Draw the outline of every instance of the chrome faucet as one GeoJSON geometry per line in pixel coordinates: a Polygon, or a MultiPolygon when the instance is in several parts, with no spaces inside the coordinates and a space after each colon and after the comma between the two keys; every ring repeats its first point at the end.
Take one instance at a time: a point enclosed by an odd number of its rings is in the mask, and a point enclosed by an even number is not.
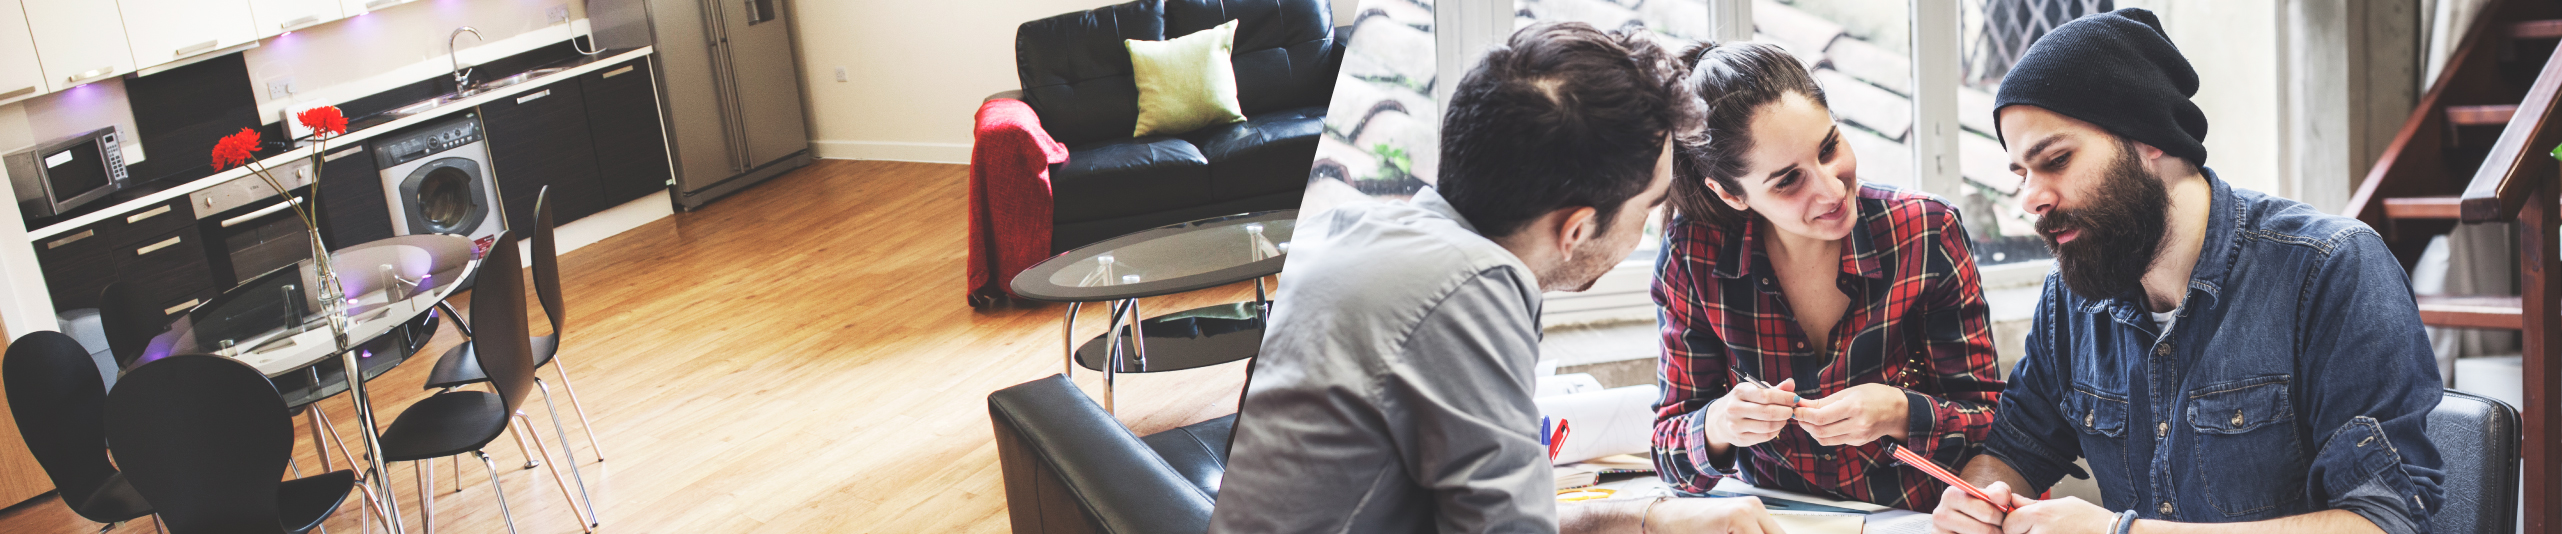
{"type": "Polygon", "coordinates": [[[452,74],[456,87],[456,92],[460,93],[468,89],[468,82],[469,70],[459,67],[459,59],[454,46],[459,36],[465,33],[469,33],[475,36],[476,41],[483,39],[474,27],[464,26],[458,28],[449,35],[448,47],[449,57],[452,67],[452,74]]]}

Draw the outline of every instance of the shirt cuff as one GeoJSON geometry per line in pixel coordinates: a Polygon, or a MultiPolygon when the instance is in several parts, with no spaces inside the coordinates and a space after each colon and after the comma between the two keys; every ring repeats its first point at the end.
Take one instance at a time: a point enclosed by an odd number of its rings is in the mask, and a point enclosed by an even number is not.
{"type": "Polygon", "coordinates": [[[1701,460],[1694,462],[1694,466],[1700,469],[1704,475],[1715,477],[1729,477],[1739,475],[1739,466],[1738,461],[1741,457],[1744,447],[1730,445],[1724,455],[1714,455],[1705,431],[1707,424],[1706,415],[1709,410],[1702,409],[1690,413],[1689,425],[1695,435],[1690,455],[1701,460]]]}
{"type": "Polygon", "coordinates": [[[2389,534],[2411,534],[2424,531],[2431,510],[2423,495],[2429,488],[2409,472],[2412,467],[2406,463],[2388,433],[2372,418],[2362,416],[2354,418],[2326,440],[2314,461],[2329,495],[2329,508],[2353,511],[2389,534]]]}
{"type": "Polygon", "coordinates": [[[1937,411],[1933,398],[1904,388],[1908,409],[1907,437],[1904,441],[1907,447],[1914,449],[1917,454],[1934,458],[1940,444],[1936,436],[1937,411]]]}

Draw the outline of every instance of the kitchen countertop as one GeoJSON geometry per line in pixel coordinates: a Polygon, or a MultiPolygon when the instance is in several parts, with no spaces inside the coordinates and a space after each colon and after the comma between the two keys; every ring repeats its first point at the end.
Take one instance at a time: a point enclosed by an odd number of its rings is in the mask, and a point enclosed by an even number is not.
{"type": "MultiPolygon", "coordinates": [[[[423,113],[367,126],[327,140],[326,145],[333,150],[407,127],[436,120],[462,110],[474,109],[480,104],[511,97],[650,54],[655,48],[645,46],[612,55],[566,63],[572,66],[566,70],[524,82],[463,98],[423,113]]],[[[153,207],[172,199],[250,175],[249,165],[227,170],[72,218],[28,230],[29,242],[38,242],[113,217],[153,207]]],[[[273,168],[311,157],[313,146],[304,146],[261,159],[256,166],[273,168]]]]}

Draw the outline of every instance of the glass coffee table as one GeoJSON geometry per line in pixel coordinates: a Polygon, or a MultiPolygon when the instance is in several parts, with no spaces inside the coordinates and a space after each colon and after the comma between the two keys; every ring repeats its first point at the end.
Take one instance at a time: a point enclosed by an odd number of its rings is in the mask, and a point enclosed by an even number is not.
{"type": "Polygon", "coordinates": [[[1077,366],[1102,371],[1107,379],[1103,407],[1113,411],[1117,374],[1185,370],[1245,360],[1258,354],[1268,300],[1263,278],[1279,273],[1285,260],[1298,211],[1276,210],[1215,217],[1143,230],[1080,247],[1052,257],[1016,275],[1009,284],[1016,295],[1035,300],[1069,303],[1062,329],[1066,374],[1073,379],[1077,366]],[[1255,301],[1207,306],[1142,320],[1137,299],[1204,289],[1249,280],[1256,281],[1255,301]],[[1111,313],[1108,331],[1079,346],[1074,335],[1075,321],[1083,303],[1109,302],[1111,313]]]}

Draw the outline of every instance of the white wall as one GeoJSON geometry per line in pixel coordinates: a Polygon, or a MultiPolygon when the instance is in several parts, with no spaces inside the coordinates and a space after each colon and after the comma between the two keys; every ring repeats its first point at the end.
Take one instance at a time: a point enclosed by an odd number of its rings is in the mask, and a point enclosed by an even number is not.
{"type": "MultiPolygon", "coordinates": [[[[1013,48],[1016,29],[1022,22],[1123,2],[1110,0],[977,0],[967,10],[936,2],[851,2],[803,1],[792,4],[810,118],[813,150],[817,157],[967,163],[974,111],[987,94],[1019,88],[1013,48]],[[836,81],[835,70],[845,68],[849,81],[836,81]]],[[[1351,22],[1355,0],[1333,0],[1337,25],[1351,22]]]]}
{"type": "Polygon", "coordinates": [[[2142,7],[2158,13],[2169,36],[2200,75],[2200,92],[2192,100],[2200,106],[2211,125],[2204,144],[2209,153],[2207,165],[2234,186],[2271,193],[2281,192],[2282,135],[2284,122],[2280,63],[2281,3],[2263,0],[2120,0],[2118,7],[2142,7]]]}

